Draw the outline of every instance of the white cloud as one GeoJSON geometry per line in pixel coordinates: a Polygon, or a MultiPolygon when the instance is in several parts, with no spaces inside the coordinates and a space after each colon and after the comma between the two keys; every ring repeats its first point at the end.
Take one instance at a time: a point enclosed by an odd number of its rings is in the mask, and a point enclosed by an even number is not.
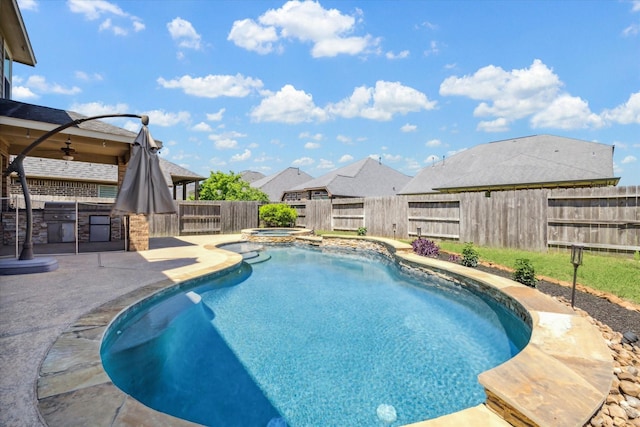
{"type": "Polygon", "coordinates": [[[39,96],[33,92],[28,88],[24,86],[16,86],[12,87],[12,98],[16,100],[24,100],[37,99],[39,96]]]}
{"type": "Polygon", "coordinates": [[[400,128],[402,132],[408,133],[409,132],[413,132],[417,130],[417,127],[418,126],[407,123],[400,128]]]}
{"type": "Polygon", "coordinates": [[[507,119],[501,117],[491,121],[480,121],[477,126],[477,130],[487,132],[504,132],[509,130],[509,123],[507,119]]]}
{"type": "Polygon", "coordinates": [[[591,127],[597,128],[603,126],[604,122],[601,117],[591,112],[588,106],[588,103],[580,98],[567,95],[561,95],[543,110],[535,114],[531,119],[531,123],[534,128],[544,127],[549,128],[557,128],[566,130],[591,127]]]}
{"type": "Polygon", "coordinates": [[[34,0],[18,0],[18,4],[21,11],[29,10],[33,11],[37,11],[38,9],[38,3],[34,0]]]}
{"type": "Polygon", "coordinates": [[[179,17],[177,17],[167,24],[167,28],[173,40],[177,42],[179,47],[197,50],[201,50],[201,37],[190,22],[179,17]]]}
{"type": "Polygon", "coordinates": [[[398,82],[377,81],[374,89],[364,86],[359,87],[354,90],[351,96],[335,104],[330,104],[326,110],[332,114],[346,118],[360,117],[373,120],[384,121],[391,120],[395,114],[406,114],[410,112],[417,112],[423,110],[430,110],[435,108],[436,102],[428,100],[427,96],[413,88],[405,86],[398,82]]]}
{"type": "Polygon", "coordinates": [[[193,132],[194,131],[203,132],[211,132],[212,130],[211,126],[208,124],[204,122],[201,122],[192,127],[193,132]]]}
{"type": "Polygon", "coordinates": [[[166,127],[174,126],[181,123],[184,124],[189,124],[191,117],[190,113],[186,111],[181,111],[176,113],[170,112],[166,112],[163,110],[152,110],[145,113],[149,116],[150,124],[159,126],[166,127]]]}
{"type": "Polygon", "coordinates": [[[192,77],[187,75],[171,80],[167,80],[161,77],[156,80],[163,87],[169,89],[181,89],[187,94],[199,97],[211,98],[215,98],[224,96],[229,97],[244,97],[248,95],[253,91],[262,88],[263,84],[261,80],[249,77],[245,77],[239,73],[234,76],[230,75],[208,75],[204,77],[192,77]]]}
{"type": "Polygon", "coordinates": [[[410,50],[404,50],[396,54],[394,52],[390,51],[385,54],[386,58],[391,60],[400,59],[404,59],[408,58],[410,54],[410,50]]]}
{"type": "Polygon", "coordinates": [[[277,49],[274,43],[278,41],[279,37],[275,28],[271,26],[264,27],[250,19],[245,19],[234,22],[227,38],[227,40],[234,42],[238,46],[250,51],[256,52],[260,54],[267,54],[277,49]]]}
{"type": "Polygon", "coordinates": [[[393,155],[386,153],[382,155],[382,158],[386,161],[390,163],[396,163],[402,160],[402,156],[400,155],[393,155]]]}
{"type": "Polygon", "coordinates": [[[321,147],[322,146],[318,143],[314,142],[306,142],[304,146],[305,149],[317,149],[321,147]]]}
{"type": "Polygon", "coordinates": [[[588,104],[580,98],[561,92],[563,84],[557,75],[537,58],[529,68],[506,71],[499,67],[491,65],[481,68],[473,74],[462,77],[452,76],[444,80],[440,87],[440,94],[444,96],[462,96],[481,101],[473,112],[475,117],[489,117],[494,119],[481,121],[476,128],[489,132],[507,131],[513,121],[531,116],[531,126],[571,129],[603,126],[602,120],[589,110],[588,104]]]}
{"type": "Polygon", "coordinates": [[[428,147],[437,147],[442,145],[442,143],[440,140],[436,139],[432,139],[428,141],[424,144],[428,147]]]}
{"type": "Polygon", "coordinates": [[[81,92],[80,88],[76,86],[69,88],[56,83],[51,83],[47,82],[46,78],[42,76],[36,75],[32,75],[24,82],[24,86],[34,93],[45,94],[72,95],[77,94],[81,92]]]}
{"type": "Polygon", "coordinates": [[[352,155],[346,154],[342,156],[341,156],[338,162],[340,163],[344,163],[351,162],[355,159],[354,158],[352,155]]]}
{"type": "MultiPolygon", "coordinates": [[[[96,102],[92,102],[80,104],[76,103],[71,105],[70,110],[74,111],[89,117],[100,115],[117,114],[125,114],[130,113],[128,104],[123,103],[119,103],[114,105],[104,104],[96,102]]],[[[139,130],[139,121],[137,127],[139,130]]]]}
{"type": "Polygon", "coordinates": [[[238,132],[234,131],[231,131],[220,134],[211,134],[207,137],[214,142],[214,146],[218,149],[232,149],[237,148],[238,145],[237,138],[243,138],[248,135],[238,132]]]}
{"type": "Polygon", "coordinates": [[[326,120],[326,115],[325,111],[315,105],[311,96],[303,91],[295,89],[292,85],[285,85],[280,91],[265,98],[261,102],[257,107],[253,108],[250,114],[253,121],[258,122],[276,122],[293,124],[295,123],[308,122],[317,120],[321,121],[326,120]]]}
{"type": "Polygon", "coordinates": [[[303,132],[299,134],[299,138],[304,139],[311,139],[316,141],[320,141],[323,139],[323,135],[320,133],[312,134],[308,132],[303,132]]]}
{"type": "Polygon", "coordinates": [[[309,157],[301,157],[303,158],[295,159],[292,163],[292,165],[298,167],[303,166],[307,166],[311,165],[315,163],[315,161],[309,157]]]}
{"type": "Polygon", "coordinates": [[[431,41],[429,45],[429,48],[424,50],[424,52],[423,52],[425,56],[435,55],[439,54],[440,50],[440,49],[439,45],[437,41],[431,41]]]}
{"type": "Polygon", "coordinates": [[[424,161],[425,164],[432,164],[437,163],[440,159],[437,155],[431,154],[433,155],[428,156],[424,161]]]}
{"type": "Polygon", "coordinates": [[[637,92],[630,95],[629,99],[623,104],[613,109],[604,111],[601,115],[606,121],[622,124],[640,124],[640,92],[637,92]]]}
{"type": "Polygon", "coordinates": [[[97,73],[90,74],[83,71],[76,71],[75,73],[75,77],[80,80],[87,81],[101,81],[103,80],[103,76],[101,74],[97,73]]]}
{"type": "Polygon", "coordinates": [[[258,18],[257,22],[251,19],[246,19],[235,21],[227,38],[240,47],[262,54],[266,54],[275,51],[282,51],[282,45],[277,43],[283,39],[294,40],[312,43],[311,53],[313,57],[330,57],[342,54],[356,55],[366,53],[377,46],[380,40],[369,35],[359,36],[347,36],[355,30],[356,20],[353,16],[342,14],[338,9],[325,9],[317,2],[291,0],[278,9],[270,9],[258,18]]]}
{"type": "Polygon", "coordinates": [[[84,15],[85,19],[92,21],[105,17],[98,27],[100,31],[108,30],[119,36],[123,36],[128,34],[128,29],[122,26],[113,23],[112,19],[124,20],[131,28],[135,32],[143,30],[145,26],[141,19],[126,12],[118,6],[106,0],[95,0],[91,1],[81,0],[67,0],[67,4],[71,12],[84,15]]]}
{"type": "Polygon", "coordinates": [[[636,157],[632,155],[628,155],[620,162],[623,164],[627,164],[634,163],[638,160],[637,159],[636,157]]]}
{"type": "MultiPolygon", "coordinates": [[[[334,163],[332,161],[324,159],[320,159],[318,164],[317,169],[324,169],[322,170],[330,169],[334,169],[335,167],[334,163]]],[[[345,157],[344,155],[343,158],[345,157]]]]}
{"type": "Polygon", "coordinates": [[[207,113],[206,116],[208,121],[217,122],[222,121],[223,117],[224,114],[226,110],[225,108],[222,108],[215,113],[207,113]]]}
{"type": "Polygon", "coordinates": [[[342,135],[338,135],[336,138],[338,141],[347,144],[351,144],[352,142],[352,138],[342,135]]]}
{"type": "Polygon", "coordinates": [[[233,155],[230,160],[230,162],[236,162],[248,160],[251,156],[251,151],[247,149],[245,149],[243,153],[233,155]]]}

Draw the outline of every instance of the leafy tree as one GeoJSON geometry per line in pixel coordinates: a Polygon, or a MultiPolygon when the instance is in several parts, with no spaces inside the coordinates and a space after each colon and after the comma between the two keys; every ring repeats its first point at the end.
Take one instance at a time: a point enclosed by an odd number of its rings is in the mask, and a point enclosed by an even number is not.
{"type": "Polygon", "coordinates": [[[251,187],[248,182],[242,180],[241,175],[230,171],[228,174],[218,171],[214,172],[212,171],[209,178],[204,181],[201,186],[199,195],[201,200],[216,200],[239,201],[257,201],[268,202],[269,198],[267,194],[256,188],[251,187]]]}

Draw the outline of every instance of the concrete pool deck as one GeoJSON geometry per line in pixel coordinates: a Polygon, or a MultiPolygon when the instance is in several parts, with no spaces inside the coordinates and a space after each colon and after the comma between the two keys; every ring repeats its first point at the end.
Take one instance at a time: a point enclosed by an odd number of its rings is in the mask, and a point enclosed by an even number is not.
{"type": "MultiPolygon", "coordinates": [[[[240,235],[224,235],[154,239],[150,251],[82,254],[58,257],[60,269],[49,273],[0,277],[0,425],[23,426],[128,426],[139,425],[162,426],[188,426],[193,424],[147,408],[117,389],[103,371],[99,354],[100,340],[107,325],[121,310],[157,291],[182,281],[238,264],[242,256],[212,249],[213,245],[240,240],[240,235]]],[[[480,375],[479,381],[489,393],[489,402],[448,416],[415,424],[422,427],[470,425],[487,426],[532,425],[548,426],[585,424],[607,396],[613,376],[612,357],[597,328],[565,306],[547,296],[513,282],[460,266],[419,257],[405,251],[408,245],[383,240],[386,246],[399,251],[407,263],[428,264],[437,270],[453,270],[453,274],[471,275],[481,283],[486,283],[515,299],[531,313],[533,332],[530,344],[519,354],[508,362],[480,375]]]]}

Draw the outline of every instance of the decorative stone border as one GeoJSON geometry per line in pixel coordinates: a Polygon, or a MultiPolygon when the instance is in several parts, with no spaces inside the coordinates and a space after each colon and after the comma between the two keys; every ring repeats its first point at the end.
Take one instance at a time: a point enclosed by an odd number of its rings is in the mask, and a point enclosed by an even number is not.
{"type": "MultiPolygon", "coordinates": [[[[552,298],[518,283],[470,268],[413,254],[410,245],[383,238],[324,236],[323,238],[301,237],[295,241],[307,244],[371,249],[385,254],[406,265],[417,266],[459,279],[463,283],[472,283],[510,303],[514,310],[529,321],[532,327],[531,341],[518,355],[501,365],[479,375],[479,380],[488,394],[486,403],[446,416],[413,424],[412,427],[466,426],[584,426],[607,398],[613,379],[613,364],[611,354],[598,329],[584,317],[552,298]]],[[[61,335],[53,345],[41,365],[37,391],[39,412],[48,426],[118,425],[123,426],[192,426],[196,425],[150,409],[124,393],[112,384],[102,366],[99,351],[103,333],[114,318],[128,307],[189,279],[233,268],[241,261],[241,256],[206,245],[206,249],[227,252],[226,260],[216,265],[204,268],[200,265],[187,273],[144,287],[116,299],[81,317],[61,335]]]]}

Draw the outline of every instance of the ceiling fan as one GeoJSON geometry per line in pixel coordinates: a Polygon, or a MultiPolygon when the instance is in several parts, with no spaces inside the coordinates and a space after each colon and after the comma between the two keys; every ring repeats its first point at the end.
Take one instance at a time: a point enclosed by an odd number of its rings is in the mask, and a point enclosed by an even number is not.
{"type": "Polygon", "coordinates": [[[65,160],[70,161],[74,159],[74,158],[73,154],[77,151],[69,146],[71,143],[70,138],[65,142],[66,146],[67,147],[61,147],[60,150],[64,153],[62,157],[64,161],[65,160]]]}

